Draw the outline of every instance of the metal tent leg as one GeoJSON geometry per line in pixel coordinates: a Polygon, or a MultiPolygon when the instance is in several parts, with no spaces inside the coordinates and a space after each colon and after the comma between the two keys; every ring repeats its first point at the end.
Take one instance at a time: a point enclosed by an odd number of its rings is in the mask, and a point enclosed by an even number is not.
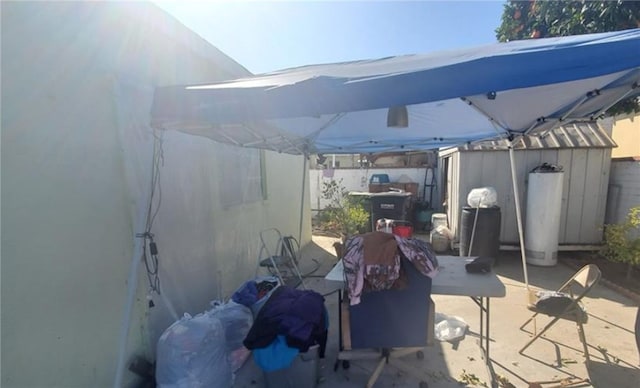
{"type": "Polygon", "coordinates": [[[515,157],[511,139],[507,139],[508,145],[509,155],[511,170],[513,188],[517,222],[520,244],[521,255],[524,277],[526,288],[529,289],[527,265],[526,262],[526,257],[522,218],[517,179],[515,157]]]}
{"type": "Polygon", "coordinates": [[[299,224],[298,240],[300,243],[300,245],[303,245],[302,239],[302,235],[304,215],[304,202],[306,190],[307,163],[308,158],[308,154],[304,153],[303,156],[304,159],[303,164],[302,185],[300,205],[299,224]]]}

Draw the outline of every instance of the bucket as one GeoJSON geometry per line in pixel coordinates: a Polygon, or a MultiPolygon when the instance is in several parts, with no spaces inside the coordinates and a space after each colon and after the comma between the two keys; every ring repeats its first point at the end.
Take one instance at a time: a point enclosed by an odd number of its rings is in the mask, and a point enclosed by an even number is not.
{"type": "Polygon", "coordinates": [[[447,227],[447,214],[445,213],[433,213],[431,216],[431,226],[432,230],[434,230],[439,226],[443,226],[447,227]]]}
{"type": "Polygon", "coordinates": [[[435,252],[440,253],[445,252],[449,250],[449,239],[446,235],[436,232],[434,229],[430,234],[430,242],[435,252]]]}
{"type": "Polygon", "coordinates": [[[412,238],[413,228],[410,223],[401,221],[394,221],[394,225],[392,230],[393,234],[394,234],[400,237],[407,238],[412,238]]]}
{"type": "Polygon", "coordinates": [[[431,217],[435,210],[422,207],[417,206],[414,216],[415,220],[415,226],[416,230],[425,230],[429,231],[431,227],[431,217]]]}
{"type": "Polygon", "coordinates": [[[314,388],[318,385],[319,365],[319,345],[312,345],[308,351],[297,355],[290,366],[286,368],[268,372],[264,372],[266,388],[314,388]]]}

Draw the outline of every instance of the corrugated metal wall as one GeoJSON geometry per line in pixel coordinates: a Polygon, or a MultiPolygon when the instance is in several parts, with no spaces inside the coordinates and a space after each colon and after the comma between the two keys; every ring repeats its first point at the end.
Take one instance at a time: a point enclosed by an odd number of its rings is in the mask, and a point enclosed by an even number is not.
{"type": "MultiPolygon", "coordinates": [[[[522,211],[526,211],[528,172],[544,162],[564,166],[564,175],[561,222],[559,244],[599,244],[602,240],[602,229],[605,214],[611,152],[611,148],[579,148],[577,149],[549,149],[521,150],[515,151],[516,164],[522,211]]],[[[475,187],[492,186],[497,190],[502,216],[500,239],[502,244],[513,244],[519,242],[508,151],[484,151],[453,152],[443,158],[450,157],[448,176],[451,182],[448,186],[450,196],[448,214],[450,226],[454,233],[457,242],[459,238],[460,213],[462,206],[466,206],[468,193],[475,187]]]]}
{"type": "Polygon", "coordinates": [[[606,217],[606,222],[611,224],[624,222],[629,210],[631,207],[640,206],[640,160],[625,159],[623,160],[612,160],[611,165],[611,170],[608,207],[606,217]]]}

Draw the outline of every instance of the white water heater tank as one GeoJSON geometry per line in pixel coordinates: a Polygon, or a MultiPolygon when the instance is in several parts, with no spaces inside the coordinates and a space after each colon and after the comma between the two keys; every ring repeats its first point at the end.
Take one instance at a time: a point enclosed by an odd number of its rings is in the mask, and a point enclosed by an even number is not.
{"type": "Polygon", "coordinates": [[[557,256],[559,239],[563,185],[563,172],[559,169],[541,169],[535,168],[529,175],[527,200],[526,215],[525,240],[526,261],[530,264],[542,266],[553,266],[557,264],[557,256]]]}

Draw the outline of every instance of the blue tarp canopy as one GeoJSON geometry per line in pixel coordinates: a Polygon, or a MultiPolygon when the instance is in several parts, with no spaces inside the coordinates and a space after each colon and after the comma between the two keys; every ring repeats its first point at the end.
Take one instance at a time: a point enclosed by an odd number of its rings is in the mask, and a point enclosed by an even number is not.
{"type": "Polygon", "coordinates": [[[156,90],[151,123],[157,128],[177,130],[240,146],[260,148],[295,154],[318,153],[364,153],[431,149],[502,136],[546,131],[562,123],[595,118],[620,99],[638,94],[640,79],[640,29],[616,32],[499,43],[466,49],[332,64],[306,66],[214,84],[161,87],[156,90]],[[388,107],[407,106],[409,120],[406,128],[387,128],[388,107]]]}

